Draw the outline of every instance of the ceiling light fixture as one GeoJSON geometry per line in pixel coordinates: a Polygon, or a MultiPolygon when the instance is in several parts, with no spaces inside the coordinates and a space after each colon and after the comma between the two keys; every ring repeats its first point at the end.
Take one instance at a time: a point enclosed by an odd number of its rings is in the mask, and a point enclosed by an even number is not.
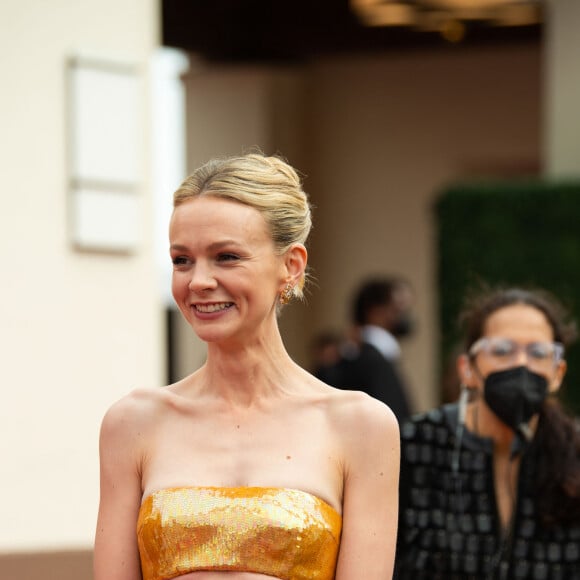
{"type": "Polygon", "coordinates": [[[544,1],[538,0],[350,0],[351,9],[365,26],[378,27],[394,26],[411,28],[419,30],[440,32],[448,41],[460,41],[465,34],[466,24],[481,24],[489,26],[527,26],[542,23],[544,1]]]}

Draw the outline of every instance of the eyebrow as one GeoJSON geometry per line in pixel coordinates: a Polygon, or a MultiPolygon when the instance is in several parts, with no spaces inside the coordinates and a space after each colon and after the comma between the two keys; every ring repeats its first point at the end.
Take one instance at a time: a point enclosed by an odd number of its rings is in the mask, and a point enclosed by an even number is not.
{"type": "MultiPolygon", "coordinates": [[[[207,249],[214,251],[224,248],[222,247],[232,246],[241,247],[240,243],[234,240],[230,239],[226,239],[221,241],[215,242],[209,245],[207,249]]],[[[170,250],[177,251],[188,251],[188,246],[181,244],[170,244],[170,250]]]]}

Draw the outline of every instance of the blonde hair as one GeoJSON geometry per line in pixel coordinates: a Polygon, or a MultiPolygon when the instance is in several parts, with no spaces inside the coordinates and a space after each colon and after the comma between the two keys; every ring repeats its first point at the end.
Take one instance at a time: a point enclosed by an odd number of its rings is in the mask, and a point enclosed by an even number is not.
{"type": "MultiPolygon", "coordinates": [[[[301,180],[294,168],[278,156],[266,156],[260,153],[250,153],[245,155],[211,160],[200,167],[186,178],[174,194],[173,207],[175,208],[189,200],[201,196],[211,196],[231,200],[252,207],[260,212],[269,228],[276,252],[281,255],[295,243],[305,244],[312,226],[311,207],[307,195],[302,188],[301,180]]],[[[302,299],[306,273],[300,282],[293,290],[293,294],[302,299]]]]}

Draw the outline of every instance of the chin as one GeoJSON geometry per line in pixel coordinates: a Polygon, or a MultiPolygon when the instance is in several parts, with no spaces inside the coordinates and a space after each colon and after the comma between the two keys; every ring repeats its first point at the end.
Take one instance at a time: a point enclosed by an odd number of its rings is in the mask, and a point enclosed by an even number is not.
{"type": "Polygon", "coordinates": [[[200,340],[207,343],[223,343],[232,341],[235,337],[234,333],[223,328],[212,328],[208,326],[200,327],[201,325],[194,323],[191,326],[200,340]]]}

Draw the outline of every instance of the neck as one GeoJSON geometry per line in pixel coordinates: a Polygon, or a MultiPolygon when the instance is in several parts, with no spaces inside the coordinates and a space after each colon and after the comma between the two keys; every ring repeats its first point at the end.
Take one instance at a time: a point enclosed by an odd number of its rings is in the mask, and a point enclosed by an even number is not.
{"type": "Polygon", "coordinates": [[[477,400],[469,404],[466,413],[466,427],[472,432],[480,437],[489,438],[494,441],[494,448],[497,452],[501,453],[505,452],[509,453],[515,435],[513,431],[498,418],[489,408],[480,397],[477,400]]]}
{"type": "Polygon", "coordinates": [[[297,366],[287,353],[281,340],[271,341],[267,344],[258,343],[241,345],[226,345],[214,343],[209,343],[206,363],[200,371],[201,383],[207,387],[208,392],[235,405],[246,406],[252,406],[255,402],[285,389],[289,382],[289,377],[296,373],[297,366]]]}

